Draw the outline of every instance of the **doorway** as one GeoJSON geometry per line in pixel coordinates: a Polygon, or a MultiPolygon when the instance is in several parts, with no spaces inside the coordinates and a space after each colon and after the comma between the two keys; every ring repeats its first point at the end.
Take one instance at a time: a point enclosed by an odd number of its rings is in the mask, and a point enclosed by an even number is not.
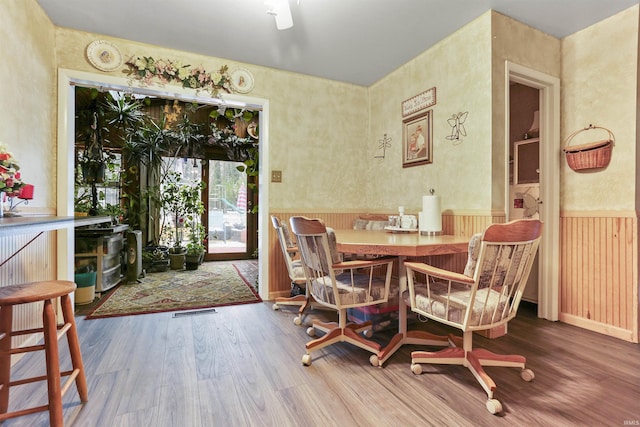
{"type": "Polygon", "coordinates": [[[251,186],[251,178],[237,169],[244,164],[237,161],[209,159],[203,168],[207,191],[206,203],[207,253],[204,259],[211,260],[246,259],[252,257],[257,248],[255,215],[250,213],[255,196],[251,186]]]}
{"type": "MultiPolygon", "coordinates": [[[[267,182],[261,177],[269,168],[269,101],[265,99],[233,94],[226,94],[223,100],[199,96],[194,90],[175,86],[168,93],[167,88],[131,87],[127,78],[58,68],[58,128],[57,139],[58,143],[57,162],[57,216],[74,216],[74,120],[73,113],[75,106],[74,97],[75,93],[74,86],[78,85],[130,92],[134,89],[136,93],[168,98],[173,97],[179,100],[217,105],[221,103],[236,108],[249,107],[260,111],[260,169],[256,178],[256,182],[267,182]]],[[[57,246],[60,261],[58,267],[60,277],[73,277],[73,266],[65,261],[74,255],[74,245],[73,228],[59,231],[57,246]]],[[[268,185],[258,185],[257,190],[260,194],[257,218],[258,230],[269,228],[269,189],[268,185]]],[[[266,233],[258,233],[258,246],[260,254],[267,254],[270,246],[266,233]]],[[[269,277],[267,257],[259,255],[259,278],[269,277]]],[[[269,299],[269,284],[265,282],[259,288],[260,296],[264,299],[269,299]]]]}
{"type": "MultiPolygon", "coordinates": [[[[510,118],[510,89],[513,82],[538,90],[539,98],[539,181],[538,214],[544,224],[542,239],[539,247],[538,284],[538,316],[545,319],[555,321],[559,320],[559,229],[560,215],[559,211],[560,139],[560,79],[536,70],[506,61],[505,66],[505,118],[510,118]]],[[[510,121],[505,119],[506,126],[505,137],[505,162],[507,171],[510,165],[509,148],[511,144],[510,121]]],[[[505,173],[505,206],[509,207],[512,202],[509,190],[510,174],[505,173]]]]}
{"type": "MultiPolygon", "coordinates": [[[[507,221],[525,218],[539,219],[540,193],[540,144],[546,142],[539,139],[539,110],[540,90],[536,88],[511,81],[509,100],[510,107],[509,126],[509,203],[507,207],[507,221]]],[[[539,277],[539,253],[535,259],[523,296],[523,300],[538,305],[539,277]]]]}

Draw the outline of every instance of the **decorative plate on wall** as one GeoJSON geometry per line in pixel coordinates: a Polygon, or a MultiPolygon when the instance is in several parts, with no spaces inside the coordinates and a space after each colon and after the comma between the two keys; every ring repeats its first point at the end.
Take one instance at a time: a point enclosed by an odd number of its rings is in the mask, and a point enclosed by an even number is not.
{"type": "Polygon", "coordinates": [[[246,93],[250,92],[253,88],[254,84],[254,79],[251,73],[247,70],[243,68],[238,68],[231,73],[231,82],[233,90],[239,93],[246,93]]]}
{"type": "Polygon", "coordinates": [[[88,45],[86,51],[87,57],[89,61],[96,69],[107,72],[115,70],[123,64],[122,56],[118,48],[112,43],[102,40],[96,40],[88,45]]]}

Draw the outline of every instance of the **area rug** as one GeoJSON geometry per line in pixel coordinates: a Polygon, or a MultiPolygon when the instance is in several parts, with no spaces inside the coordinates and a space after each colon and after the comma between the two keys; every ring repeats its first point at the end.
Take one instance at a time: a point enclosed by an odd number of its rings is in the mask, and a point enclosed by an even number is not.
{"type": "Polygon", "coordinates": [[[118,285],[113,292],[103,297],[104,301],[100,302],[93,311],[88,314],[86,318],[91,319],[172,311],[189,310],[232,305],[262,302],[250,282],[241,275],[239,270],[234,264],[225,262],[205,262],[196,270],[173,270],[149,274],[138,283],[118,285]]]}

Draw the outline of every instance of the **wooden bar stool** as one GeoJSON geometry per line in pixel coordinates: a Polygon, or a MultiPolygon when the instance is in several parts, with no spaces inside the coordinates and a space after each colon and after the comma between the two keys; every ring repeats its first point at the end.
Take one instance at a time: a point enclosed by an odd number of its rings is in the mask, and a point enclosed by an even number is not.
{"type": "Polygon", "coordinates": [[[72,304],[70,295],[76,288],[75,282],[60,280],[43,281],[0,287],[0,422],[6,419],[49,410],[50,426],[63,426],[62,397],[74,380],[81,402],[88,402],[88,392],[72,304]],[[48,389],[48,405],[35,407],[8,412],[10,387],[38,381],[47,381],[48,389]],[[45,350],[46,375],[11,381],[11,355],[45,350]],[[13,306],[29,303],[39,302],[44,301],[43,314],[43,326],[39,328],[13,331],[13,306]],[[61,372],[59,363],[58,340],[66,334],[71,358],[72,370],[61,372]],[[24,347],[12,348],[12,337],[36,333],[44,333],[44,344],[24,347]],[[54,300],[60,296],[64,324],[57,326],[54,300]],[[64,375],[69,377],[61,387],[61,379],[64,375]]]}

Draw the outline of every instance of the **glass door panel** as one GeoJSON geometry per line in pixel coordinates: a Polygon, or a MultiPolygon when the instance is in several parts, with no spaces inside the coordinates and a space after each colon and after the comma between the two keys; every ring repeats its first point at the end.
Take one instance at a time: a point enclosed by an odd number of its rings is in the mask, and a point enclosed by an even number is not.
{"type": "MultiPolygon", "coordinates": [[[[171,173],[176,174],[180,177],[179,181],[181,185],[193,187],[197,185],[202,179],[202,169],[203,161],[199,159],[187,158],[177,158],[163,157],[162,162],[162,169],[165,174],[171,173]]],[[[170,213],[160,210],[160,242],[162,245],[171,246],[175,244],[177,238],[181,246],[185,247],[191,237],[182,221],[170,213]]],[[[160,183],[160,192],[165,193],[165,183],[160,183]]]]}
{"type": "Polygon", "coordinates": [[[208,196],[207,212],[208,220],[207,226],[208,236],[208,254],[207,259],[220,259],[243,258],[248,257],[250,249],[247,240],[248,231],[247,214],[247,175],[236,168],[244,163],[228,161],[208,160],[208,180],[207,184],[208,196]]]}

